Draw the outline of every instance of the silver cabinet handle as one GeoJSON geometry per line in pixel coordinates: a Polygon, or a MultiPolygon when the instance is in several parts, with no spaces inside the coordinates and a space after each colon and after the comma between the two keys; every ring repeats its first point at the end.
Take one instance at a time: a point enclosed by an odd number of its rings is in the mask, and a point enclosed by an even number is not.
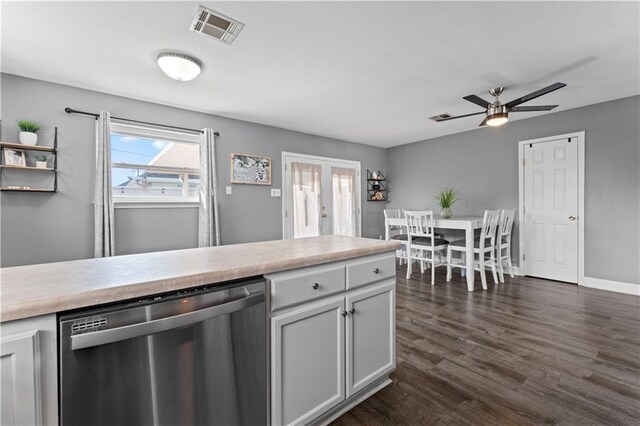
{"type": "Polygon", "coordinates": [[[350,314],[353,315],[354,315],[356,311],[354,307],[352,307],[349,311],[350,314]]]}
{"type": "Polygon", "coordinates": [[[571,215],[570,217],[569,215],[569,220],[573,221],[577,218],[575,216],[571,215]]]}
{"type": "Polygon", "coordinates": [[[348,313],[347,311],[342,311],[341,314],[343,317],[346,317],[348,313]]]}
{"type": "Polygon", "coordinates": [[[195,311],[141,323],[129,325],[117,328],[80,334],[71,336],[71,344],[72,350],[82,349],[153,334],[181,327],[198,323],[209,319],[241,310],[254,305],[264,302],[265,298],[264,292],[218,305],[195,311]]]}
{"type": "Polygon", "coordinates": [[[314,283],[313,282],[312,287],[314,290],[318,290],[319,288],[319,283],[314,283]]]}
{"type": "Polygon", "coordinates": [[[379,268],[375,268],[373,271],[374,274],[380,274],[381,270],[379,268]]]}

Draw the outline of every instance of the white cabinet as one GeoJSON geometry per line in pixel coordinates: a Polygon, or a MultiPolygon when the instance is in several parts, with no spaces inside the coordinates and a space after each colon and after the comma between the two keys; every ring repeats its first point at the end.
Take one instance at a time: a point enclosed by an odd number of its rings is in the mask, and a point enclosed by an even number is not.
{"type": "Polygon", "coordinates": [[[305,424],[319,415],[337,405],[345,399],[344,297],[334,297],[294,311],[274,317],[271,321],[272,343],[272,417],[274,425],[291,424],[305,424]]]}
{"type": "Polygon", "coordinates": [[[348,313],[346,327],[346,391],[347,397],[352,396],[395,368],[395,281],[386,283],[349,294],[346,298],[346,307],[348,313]]]}
{"type": "Polygon", "coordinates": [[[273,425],[306,424],[325,423],[332,418],[380,389],[395,366],[395,259],[393,254],[371,256],[330,264],[322,268],[308,268],[267,276],[271,291],[271,419],[273,425]],[[315,282],[321,282],[320,288],[331,289],[331,296],[324,296],[321,292],[309,290],[315,282]],[[283,295],[283,289],[293,294],[283,295]],[[306,297],[293,297],[301,293],[306,297]],[[330,277],[325,271],[331,271],[330,277]]]}
{"type": "Polygon", "coordinates": [[[49,316],[38,317],[4,323],[0,327],[2,338],[0,346],[1,404],[0,421],[2,425],[30,425],[57,424],[57,393],[56,318],[54,314],[49,316]]]}

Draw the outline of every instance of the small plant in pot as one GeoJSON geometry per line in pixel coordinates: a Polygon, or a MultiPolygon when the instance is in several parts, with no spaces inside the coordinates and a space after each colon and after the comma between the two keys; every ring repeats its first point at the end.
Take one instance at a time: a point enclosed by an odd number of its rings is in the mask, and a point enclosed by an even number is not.
{"type": "Polygon", "coordinates": [[[441,191],[436,197],[437,203],[441,208],[441,212],[440,214],[442,218],[450,218],[452,215],[452,208],[454,203],[458,200],[457,196],[458,196],[457,192],[453,188],[449,188],[441,191]]]}
{"type": "Polygon", "coordinates": [[[37,155],[35,156],[36,160],[36,168],[47,168],[47,157],[44,155],[37,155]]]}
{"type": "Polygon", "coordinates": [[[19,138],[21,143],[25,145],[34,146],[37,144],[37,132],[41,127],[38,123],[28,120],[18,120],[18,126],[20,130],[19,138]]]}

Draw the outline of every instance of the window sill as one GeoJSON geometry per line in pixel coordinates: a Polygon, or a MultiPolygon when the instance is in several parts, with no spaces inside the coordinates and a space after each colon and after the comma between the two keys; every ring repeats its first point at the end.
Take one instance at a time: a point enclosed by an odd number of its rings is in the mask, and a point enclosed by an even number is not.
{"type": "Polygon", "coordinates": [[[114,197],[114,208],[119,209],[134,208],[132,209],[141,208],[197,208],[199,205],[199,201],[197,197],[185,198],[145,198],[123,197],[114,197]]]}

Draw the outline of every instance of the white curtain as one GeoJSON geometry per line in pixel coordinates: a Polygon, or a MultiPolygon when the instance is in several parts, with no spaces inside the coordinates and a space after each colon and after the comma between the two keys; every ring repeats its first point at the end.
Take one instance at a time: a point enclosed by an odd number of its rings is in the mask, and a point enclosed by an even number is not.
{"type": "Polygon", "coordinates": [[[115,256],[114,216],[114,211],[112,191],[111,152],[110,141],[111,137],[110,124],[110,114],[105,111],[101,111],[96,126],[96,167],[94,201],[94,258],[115,256]]]}
{"type": "Polygon", "coordinates": [[[215,155],[215,137],[213,129],[205,128],[202,133],[200,147],[200,181],[198,247],[203,247],[216,246],[220,244],[218,211],[216,178],[215,155]]]}
{"type": "Polygon", "coordinates": [[[356,204],[356,170],[353,168],[335,167],[331,166],[333,205],[332,217],[333,219],[333,234],[338,235],[356,236],[357,207],[356,204]]]}
{"type": "Polygon", "coordinates": [[[316,236],[320,235],[321,195],[321,176],[322,168],[320,165],[292,162],[291,167],[292,178],[293,224],[294,238],[298,238],[316,236]]]}

